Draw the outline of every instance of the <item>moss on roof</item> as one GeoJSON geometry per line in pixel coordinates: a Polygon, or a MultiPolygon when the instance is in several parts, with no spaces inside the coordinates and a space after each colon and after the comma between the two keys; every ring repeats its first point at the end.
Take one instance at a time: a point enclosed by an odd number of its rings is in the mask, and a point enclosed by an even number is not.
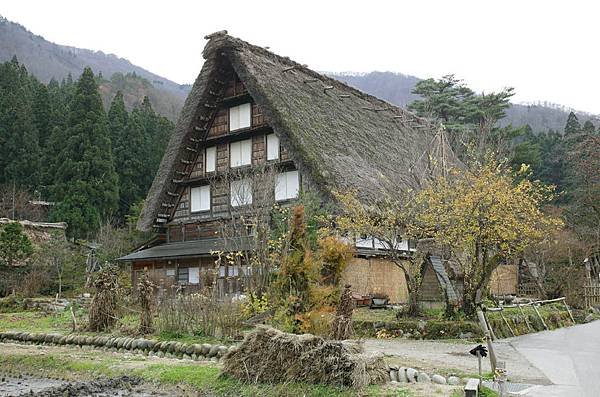
{"type": "Polygon", "coordinates": [[[440,168],[440,153],[444,152],[449,164],[456,161],[447,143],[441,139],[437,145],[436,132],[438,127],[407,111],[312,70],[289,59],[230,36],[223,32],[210,35],[203,54],[206,60],[186,102],[156,177],[148,195],[138,226],[142,230],[149,230],[153,224],[185,146],[183,142],[192,132],[197,120],[207,111],[201,104],[211,100],[209,88],[223,64],[230,64],[262,110],[271,126],[290,151],[292,159],[310,181],[326,194],[336,190],[355,190],[363,200],[375,200],[384,193],[392,194],[399,189],[418,188],[426,176],[435,174],[440,168]]]}

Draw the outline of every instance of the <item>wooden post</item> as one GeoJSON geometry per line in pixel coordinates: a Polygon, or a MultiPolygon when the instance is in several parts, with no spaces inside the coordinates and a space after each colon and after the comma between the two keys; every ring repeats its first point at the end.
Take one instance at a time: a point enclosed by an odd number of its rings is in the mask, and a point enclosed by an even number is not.
{"type": "Polygon", "coordinates": [[[532,305],[538,317],[542,323],[546,331],[547,329],[548,331],[548,327],[545,322],[543,318],[537,308],[537,306],[538,305],[534,304],[532,305]]]}
{"type": "Polygon", "coordinates": [[[496,340],[498,339],[496,336],[492,326],[490,325],[489,321],[485,312],[483,314],[486,325],[490,333],[491,338],[492,340],[496,340]]]}
{"type": "Polygon", "coordinates": [[[503,314],[503,310],[501,310],[500,313],[502,319],[509,329],[513,337],[516,336],[515,332],[509,324],[507,320],[504,316],[503,314]]]}
{"type": "Polygon", "coordinates": [[[521,305],[519,304],[517,305],[520,310],[521,313],[524,319],[529,330],[529,331],[533,331],[533,330],[528,320],[528,316],[526,316],[521,305]]]}
{"type": "Polygon", "coordinates": [[[496,365],[496,357],[494,352],[489,329],[486,322],[484,314],[482,310],[477,310],[477,315],[486,340],[489,354],[491,369],[492,373],[495,373],[496,365]]]}
{"type": "Polygon", "coordinates": [[[571,312],[569,307],[566,302],[566,298],[564,301],[563,299],[563,302],[568,313],[574,325],[576,324],[576,323],[573,317],[572,312],[571,312]]]}
{"type": "Polygon", "coordinates": [[[482,359],[481,355],[479,351],[476,352],[476,353],[478,361],[478,366],[479,382],[478,391],[481,389],[482,385],[482,359]]]}

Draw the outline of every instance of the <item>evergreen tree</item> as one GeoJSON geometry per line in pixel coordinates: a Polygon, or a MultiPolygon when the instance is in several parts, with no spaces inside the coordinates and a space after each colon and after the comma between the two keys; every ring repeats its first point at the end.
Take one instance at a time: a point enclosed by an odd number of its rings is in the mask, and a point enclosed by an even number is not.
{"type": "Polygon", "coordinates": [[[113,145],[115,168],[119,178],[119,192],[120,196],[118,213],[121,221],[123,221],[133,203],[140,199],[143,193],[142,188],[143,181],[146,177],[145,173],[147,169],[145,159],[147,155],[142,122],[139,109],[134,109],[130,118],[126,111],[122,93],[118,91],[111,104],[108,115],[113,145]]]}
{"type": "Polygon", "coordinates": [[[13,266],[16,261],[24,260],[32,254],[33,250],[31,242],[27,235],[23,231],[22,225],[17,222],[13,222],[0,227],[0,259],[8,266],[13,266]]]}
{"type": "Polygon", "coordinates": [[[24,66],[20,65],[15,56],[11,61],[0,65],[0,183],[13,183],[24,188],[33,188],[38,184],[40,173],[40,151],[38,133],[33,118],[33,85],[38,83],[30,77],[24,66]]]}
{"type": "Polygon", "coordinates": [[[117,210],[118,198],[118,179],[114,169],[109,129],[107,120],[92,70],[87,66],[76,86],[75,93],[70,107],[66,140],[59,156],[61,163],[55,176],[55,183],[52,189],[54,201],[58,203],[50,215],[53,220],[65,221],[69,224],[68,235],[75,238],[85,238],[97,231],[101,219],[111,216],[117,210]]]}
{"type": "Polygon", "coordinates": [[[593,123],[589,120],[587,120],[584,124],[582,128],[582,132],[586,134],[593,135],[595,132],[595,127],[593,123]]]}
{"type": "Polygon", "coordinates": [[[565,135],[574,134],[580,132],[581,128],[581,126],[577,117],[574,112],[570,112],[568,116],[564,131],[565,135]]]}

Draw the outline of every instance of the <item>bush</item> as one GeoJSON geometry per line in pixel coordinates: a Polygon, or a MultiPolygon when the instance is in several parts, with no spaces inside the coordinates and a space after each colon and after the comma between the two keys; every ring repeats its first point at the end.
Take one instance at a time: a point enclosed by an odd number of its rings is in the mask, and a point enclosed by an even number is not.
{"type": "Polygon", "coordinates": [[[210,293],[206,295],[200,294],[179,295],[171,298],[163,298],[158,307],[158,317],[156,323],[157,330],[162,333],[164,332],[180,334],[188,334],[209,336],[219,338],[239,339],[241,335],[243,316],[242,303],[231,300],[219,302],[214,294],[210,293]]]}

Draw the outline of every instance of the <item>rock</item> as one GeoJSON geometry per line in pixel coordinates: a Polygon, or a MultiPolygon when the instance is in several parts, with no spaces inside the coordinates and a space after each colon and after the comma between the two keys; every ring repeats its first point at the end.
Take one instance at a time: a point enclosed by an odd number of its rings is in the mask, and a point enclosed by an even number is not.
{"type": "Polygon", "coordinates": [[[203,354],[201,355],[207,356],[212,347],[212,345],[206,343],[201,345],[202,349],[201,353],[203,354]]]}
{"type": "Polygon", "coordinates": [[[406,374],[408,382],[416,382],[416,378],[418,373],[419,372],[412,368],[407,368],[406,370],[406,374]]]}
{"type": "Polygon", "coordinates": [[[586,323],[588,323],[594,320],[594,314],[590,313],[591,314],[588,314],[585,318],[583,322],[586,323]]]}
{"type": "Polygon", "coordinates": [[[424,332],[427,322],[423,320],[419,320],[417,324],[417,329],[422,332],[423,330],[424,332]]]}
{"type": "Polygon", "coordinates": [[[396,369],[391,369],[390,367],[389,374],[391,382],[398,382],[398,370],[396,369]]]}
{"type": "Polygon", "coordinates": [[[218,354],[219,348],[219,346],[215,345],[213,345],[208,353],[208,357],[214,357],[218,354]]]}
{"type": "Polygon", "coordinates": [[[162,351],[158,351],[157,355],[159,358],[163,358],[164,356],[164,352],[162,351]]]}
{"type": "Polygon", "coordinates": [[[183,354],[183,358],[182,356],[183,359],[192,360],[192,357],[191,356],[187,354],[183,354]]]}
{"type": "Polygon", "coordinates": [[[461,332],[459,335],[459,338],[462,339],[473,339],[474,335],[472,332],[464,332],[466,333],[461,332]]]}
{"type": "Polygon", "coordinates": [[[195,361],[199,358],[198,357],[195,353],[191,355],[191,359],[195,361]]]}
{"type": "Polygon", "coordinates": [[[229,352],[233,352],[233,351],[237,350],[237,346],[235,345],[233,345],[228,348],[229,352]]]}
{"type": "Polygon", "coordinates": [[[440,384],[447,384],[447,382],[446,378],[438,374],[434,374],[431,378],[431,380],[433,383],[440,384]]]}
{"type": "Polygon", "coordinates": [[[195,351],[194,346],[192,345],[187,345],[185,349],[185,354],[190,355],[194,353],[195,351]]]}
{"type": "Polygon", "coordinates": [[[202,346],[199,344],[192,344],[193,352],[195,355],[199,355],[202,354],[202,346]]]}
{"type": "Polygon", "coordinates": [[[427,383],[431,382],[431,378],[426,373],[422,372],[420,372],[417,377],[417,382],[423,383],[427,383]]]}
{"type": "Polygon", "coordinates": [[[406,368],[404,367],[400,367],[398,371],[398,381],[401,383],[407,383],[408,381],[406,370],[406,368]]]}
{"type": "Polygon", "coordinates": [[[459,385],[460,383],[460,378],[459,378],[455,376],[449,376],[447,380],[447,384],[452,385],[459,385]]]}
{"type": "Polygon", "coordinates": [[[225,346],[222,345],[218,347],[218,350],[217,355],[219,358],[224,356],[228,351],[228,348],[225,346]]]}
{"type": "Polygon", "coordinates": [[[218,362],[218,358],[217,357],[213,357],[209,359],[211,360],[209,361],[214,362],[218,362]]]}

